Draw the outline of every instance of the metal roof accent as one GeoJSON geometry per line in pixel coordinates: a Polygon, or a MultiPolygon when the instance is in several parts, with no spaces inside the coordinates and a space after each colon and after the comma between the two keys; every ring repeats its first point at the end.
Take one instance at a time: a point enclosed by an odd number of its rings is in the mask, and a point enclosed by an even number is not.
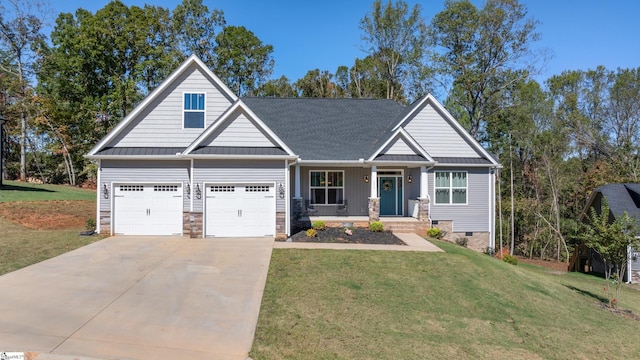
{"type": "Polygon", "coordinates": [[[420,155],[392,155],[385,154],[377,156],[374,160],[375,161],[388,161],[409,162],[429,162],[429,160],[424,157],[420,155]]]}
{"type": "Polygon", "coordinates": [[[484,165],[484,164],[488,165],[493,164],[493,162],[484,158],[479,158],[457,157],[432,157],[437,162],[443,164],[475,164],[473,165],[479,164],[484,165]]]}
{"type": "Polygon", "coordinates": [[[281,148],[265,147],[231,147],[227,146],[223,147],[218,147],[208,146],[206,147],[201,147],[197,148],[190,152],[190,154],[199,155],[255,155],[257,156],[266,155],[268,156],[281,155],[285,156],[289,154],[281,148]]]}
{"type": "Polygon", "coordinates": [[[162,156],[175,155],[184,151],[185,147],[109,147],[111,148],[106,148],[100,151],[95,154],[97,156],[162,156]]]}

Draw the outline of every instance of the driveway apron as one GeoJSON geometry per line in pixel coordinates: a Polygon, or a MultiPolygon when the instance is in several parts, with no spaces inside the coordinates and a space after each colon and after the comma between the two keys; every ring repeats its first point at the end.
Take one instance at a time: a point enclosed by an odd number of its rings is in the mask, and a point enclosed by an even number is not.
{"type": "Polygon", "coordinates": [[[135,237],[115,236],[0,277],[0,351],[30,351],[42,353],[36,358],[46,358],[46,354],[77,356],[104,359],[158,359],[163,358],[246,359],[252,344],[273,245],[273,239],[256,238],[224,239],[189,239],[181,237],[135,237]]]}

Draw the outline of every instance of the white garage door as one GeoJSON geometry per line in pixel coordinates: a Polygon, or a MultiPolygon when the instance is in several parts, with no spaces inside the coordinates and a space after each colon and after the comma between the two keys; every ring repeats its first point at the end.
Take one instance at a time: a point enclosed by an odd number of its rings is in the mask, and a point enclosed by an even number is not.
{"type": "Polygon", "coordinates": [[[182,187],[178,185],[140,184],[120,184],[114,186],[114,232],[118,234],[133,235],[180,235],[182,231],[182,212],[183,202],[182,187]]]}
{"type": "Polygon", "coordinates": [[[220,237],[251,237],[274,236],[275,230],[275,190],[272,184],[231,184],[227,185],[207,185],[206,190],[206,235],[220,237]]]}

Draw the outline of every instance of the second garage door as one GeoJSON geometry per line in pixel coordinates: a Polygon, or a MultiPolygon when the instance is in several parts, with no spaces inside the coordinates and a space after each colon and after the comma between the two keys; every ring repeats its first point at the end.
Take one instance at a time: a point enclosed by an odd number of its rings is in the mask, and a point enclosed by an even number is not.
{"type": "Polygon", "coordinates": [[[227,237],[252,237],[275,236],[275,190],[273,184],[217,184],[206,186],[206,230],[206,236],[227,237]]]}

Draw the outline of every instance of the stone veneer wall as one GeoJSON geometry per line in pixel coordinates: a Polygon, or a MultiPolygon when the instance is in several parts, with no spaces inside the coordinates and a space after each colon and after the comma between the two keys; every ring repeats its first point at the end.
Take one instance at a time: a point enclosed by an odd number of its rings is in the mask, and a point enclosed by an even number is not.
{"type": "Polygon", "coordinates": [[[369,220],[371,222],[375,221],[379,221],[380,217],[380,199],[378,198],[369,198],[368,210],[369,220]]]}
{"type": "Polygon", "coordinates": [[[276,212],[276,232],[275,237],[279,239],[283,239],[287,237],[286,232],[287,232],[286,225],[286,216],[285,212],[276,212]]]}
{"type": "Polygon", "coordinates": [[[473,235],[469,236],[466,235],[465,232],[452,232],[453,222],[448,220],[439,220],[437,224],[433,224],[433,227],[439,228],[440,230],[445,232],[444,239],[454,243],[459,238],[466,237],[468,240],[467,247],[480,252],[484,252],[489,245],[490,239],[489,232],[473,232],[473,235]]]}
{"type": "Polygon", "coordinates": [[[198,238],[202,237],[203,233],[203,212],[183,212],[183,235],[188,236],[192,238],[198,238]]]}
{"type": "Polygon", "coordinates": [[[111,224],[111,213],[112,212],[104,210],[100,211],[100,233],[103,234],[110,234],[111,224]]]}

